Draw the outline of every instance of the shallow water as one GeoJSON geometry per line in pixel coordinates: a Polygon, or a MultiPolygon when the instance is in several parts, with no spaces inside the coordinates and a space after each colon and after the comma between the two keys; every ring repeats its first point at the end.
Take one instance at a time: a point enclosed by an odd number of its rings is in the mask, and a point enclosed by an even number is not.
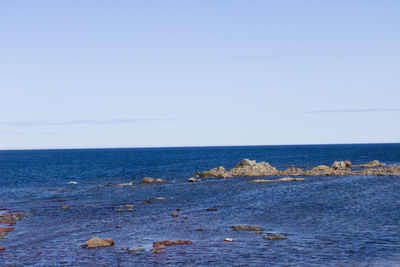
{"type": "Polygon", "coordinates": [[[391,164],[400,164],[400,144],[368,145],[275,146],[188,148],[69,150],[25,151],[0,151],[0,208],[6,208],[13,212],[30,212],[34,214],[18,222],[15,227],[0,243],[6,250],[0,252],[0,265],[19,265],[138,266],[142,265],[215,266],[245,265],[258,266],[274,265],[283,266],[396,266],[400,265],[400,177],[368,177],[364,176],[308,177],[302,182],[247,184],[251,178],[205,179],[198,183],[185,182],[195,172],[222,165],[229,169],[243,158],[268,161],[279,169],[295,166],[306,168],[321,164],[330,164],[335,160],[349,160],[357,164],[376,159],[391,164]],[[167,247],[162,255],[149,252],[153,242],[166,239],[192,240],[193,244],[167,247]],[[81,247],[84,242],[95,236],[103,238],[111,237],[116,243],[113,247],[87,250],[81,247]],[[246,224],[258,225],[264,228],[263,235],[251,234],[245,231],[231,231],[229,225],[246,224]],[[140,180],[146,176],[165,179],[167,183],[146,185],[140,184],[140,180]],[[288,234],[286,240],[272,241],[263,239],[267,232],[288,234]],[[125,204],[137,205],[134,212],[115,212],[125,204]],[[130,254],[120,248],[146,248],[145,252],[130,254]],[[156,197],[165,197],[165,201],[143,202],[156,197]],[[180,208],[179,217],[173,218],[170,213],[180,208]],[[62,205],[70,206],[69,210],[61,210],[62,205]],[[228,236],[234,242],[223,242],[228,236]],[[218,211],[206,211],[214,207],[218,211]],[[205,231],[195,231],[201,227],[205,231]],[[78,184],[69,184],[73,180],[78,184]]]}

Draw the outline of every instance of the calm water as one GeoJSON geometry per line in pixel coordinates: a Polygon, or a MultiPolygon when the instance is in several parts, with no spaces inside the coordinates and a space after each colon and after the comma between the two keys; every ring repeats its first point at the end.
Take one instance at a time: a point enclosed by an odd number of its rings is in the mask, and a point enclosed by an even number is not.
{"type": "Polygon", "coordinates": [[[16,151],[0,151],[0,208],[7,208],[14,212],[31,212],[35,214],[17,223],[15,231],[9,233],[0,243],[6,250],[0,252],[0,265],[69,266],[139,266],[143,265],[212,266],[250,265],[255,266],[311,266],[400,266],[400,177],[306,177],[306,182],[248,184],[249,178],[217,179],[204,179],[199,183],[186,183],[187,179],[195,172],[209,169],[221,165],[230,168],[244,158],[267,161],[279,169],[295,166],[306,168],[320,164],[330,164],[335,160],[350,160],[356,164],[376,159],[391,164],[400,164],[400,144],[369,145],[268,146],[246,147],[68,150],[16,151]],[[268,232],[289,234],[287,240],[277,241],[264,240],[261,235],[253,235],[246,232],[234,232],[228,227],[235,224],[254,224],[265,228],[264,235],[268,232]],[[167,247],[164,254],[154,254],[149,251],[153,242],[167,239],[191,240],[194,244],[167,247]],[[84,242],[95,236],[103,238],[112,237],[116,243],[114,247],[88,250],[81,247],[84,242]],[[145,176],[161,178],[167,181],[163,184],[143,185],[138,182],[145,176]],[[137,205],[134,212],[116,212],[117,208],[125,204],[137,205]],[[145,247],[145,252],[130,254],[120,248],[132,248],[145,247]],[[144,200],[163,196],[166,200],[147,204],[144,200]],[[180,209],[178,218],[171,218],[171,212],[180,209]],[[70,210],[62,210],[61,205],[70,205],[70,210]],[[222,241],[229,236],[234,242],[230,243],[222,241]],[[133,181],[131,186],[116,186],[133,181]],[[206,211],[207,208],[217,208],[217,211],[206,211]],[[79,184],[67,184],[74,180],[79,184]],[[204,227],[204,232],[195,230],[204,227]]]}

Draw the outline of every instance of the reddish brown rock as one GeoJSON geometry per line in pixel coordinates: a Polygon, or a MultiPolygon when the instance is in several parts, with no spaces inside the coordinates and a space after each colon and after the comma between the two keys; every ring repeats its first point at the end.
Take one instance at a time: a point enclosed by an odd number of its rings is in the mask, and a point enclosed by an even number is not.
{"type": "Polygon", "coordinates": [[[9,232],[15,229],[11,227],[0,227],[0,236],[4,236],[9,232]]]}
{"type": "Polygon", "coordinates": [[[0,223],[11,225],[15,224],[17,221],[22,219],[23,218],[23,214],[0,214],[0,223]]]}
{"type": "Polygon", "coordinates": [[[0,247],[0,251],[5,250],[5,248],[1,246],[0,247]]]}
{"type": "Polygon", "coordinates": [[[170,215],[172,215],[172,217],[178,217],[180,215],[176,212],[174,212],[170,215]]]}
{"type": "Polygon", "coordinates": [[[89,248],[87,249],[94,248],[107,247],[112,246],[114,245],[114,241],[110,238],[103,240],[97,237],[95,237],[89,240],[83,245],[81,245],[85,248],[89,248]]]}
{"type": "Polygon", "coordinates": [[[164,251],[159,251],[161,250],[168,246],[175,245],[188,244],[192,244],[192,241],[186,240],[166,240],[162,241],[158,241],[153,243],[153,253],[164,253],[164,251]]]}

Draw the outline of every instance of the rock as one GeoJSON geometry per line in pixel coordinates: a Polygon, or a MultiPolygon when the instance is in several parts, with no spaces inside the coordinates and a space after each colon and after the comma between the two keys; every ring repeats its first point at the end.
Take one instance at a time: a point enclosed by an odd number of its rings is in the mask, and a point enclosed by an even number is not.
{"type": "Polygon", "coordinates": [[[311,169],[312,170],[305,171],[304,175],[317,176],[321,176],[332,175],[334,173],[334,169],[331,168],[325,165],[320,165],[318,166],[311,169]]]}
{"type": "Polygon", "coordinates": [[[296,178],[288,177],[284,177],[276,180],[260,179],[253,180],[248,182],[249,183],[263,183],[280,182],[297,181],[303,181],[306,179],[302,178],[296,178]]]}
{"type": "Polygon", "coordinates": [[[197,182],[201,181],[201,179],[197,179],[194,177],[189,178],[187,181],[190,182],[197,182]]]}
{"type": "Polygon", "coordinates": [[[206,211],[216,211],[219,209],[213,208],[207,208],[206,211]]]}
{"type": "Polygon", "coordinates": [[[142,183],[161,183],[165,181],[159,178],[157,179],[149,177],[146,177],[142,179],[142,183]]]}
{"type": "Polygon", "coordinates": [[[140,251],[145,251],[145,249],[143,248],[135,248],[131,250],[128,250],[129,255],[130,254],[140,251]]]}
{"type": "Polygon", "coordinates": [[[155,179],[150,177],[146,177],[142,179],[142,183],[154,183],[155,181],[155,179]]]}
{"type": "Polygon", "coordinates": [[[300,168],[296,168],[292,167],[284,171],[279,171],[279,175],[286,176],[299,176],[304,175],[304,171],[300,168]]]}
{"type": "Polygon", "coordinates": [[[69,209],[69,206],[64,205],[63,207],[62,205],[62,209],[65,210],[69,209]]]}
{"type": "Polygon", "coordinates": [[[86,242],[83,246],[84,247],[89,249],[91,248],[95,248],[106,247],[113,246],[114,245],[114,241],[110,238],[103,240],[97,237],[94,237],[86,242]]]}
{"type": "Polygon", "coordinates": [[[384,163],[382,163],[377,160],[372,160],[374,161],[366,162],[368,163],[357,165],[360,167],[366,168],[375,167],[379,167],[386,166],[386,164],[384,163]]]}
{"type": "Polygon", "coordinates": [[[262,231],[263,229],[263,228],[259,226],[249,225],[234,225],[229,227],[231,228],[235,231],[262,231]]]}
{"type": "Polygon", "coordinates": [[[5,250],[5,248],[1,246],[0,247],[0,251],[5,250]]]}
{"type": "Polygon", "coordinates": [[[125,212],[133,212],[135,210],[131,208],[129,208],[125,210],[127,211],[125,212]]]}
{"type": "Polygon", "coordinates": [[[332,164],[331,168],[335,170],[346,170],[348,169],[347,166],[346,162],[344,161],[336,161],[332,164]]]}
{"type": "Polygon", "coordinates": [[[378,168],[368,168],[357,171],[352,174],[356,175],[375,176],[389,176],[400,175],[400,166],[398,165],[393,165],[388,168],[384,167],[378,168]]]}
{"type": "Polygon", "coordinates": [[[345,161],[344,161],[346,165],[347,168],[348,166],[348,168],[353,166],[352,162],[348,160],[347,160],[345,161]]]}
{"type": "Polygon", "coordinates": [[[223,178],[231,178],[232,176],[224,167],[220,166],[218,167],[217,167],[208,171],[204,171],[199,174],[199,177],[206,178],[214,177],[223,178]]]}
{"type": "Polygon", "coordinates": [[[262,179],[261,179],[258,179],[250,181],[247,183],[268,183],[275,182],[279,182],[279,180],[262,179]]]}
{"type": "Polygon", "coordinates": [[[162,201],[167,199],[162,197],[161,197],[157,197],[153,199],[155,200],[162,201]]]}
{"type": "Polygon", "coordinates": [[[204,231],[204,229],[202,228],[197,228],[196,231],[204,231]]]}
{"type": "Polygon", "coordinates": [[[153,243],[153,253],[160,253],[160,250],[164,249],[166,246],[175,245],[188,244],[192,244],[192,241],[186,240],[165,240],[163,241],[158,241],[153,243]]]}
{"type": "Polygon", "coordinates": [[[303,181],[306,179],[302,178],[296,178],[288,177],[284,177],[277,180],[283,182],[294,181],[303,181]]]}
{"type": "Polygon", "coordinates": [[[172,217],[178,217],[180,215],[176,212],[174,212],[170,215],[172,215],[172,217]]]}
{"type": "Polygon", "coordinates": [[[260,235],[263,233],[260,231],[256,231],[258,232],[248,232],[248,234],[256,235],[260,235]]]}
{"type": "Polygon", "coordinates": [[[269,163],[264,162],[260,162],[258,163],[254,160],[244,159],[239,163],[232,169],[229,172],[230,175],[235,176],[267,176],[276,175],[278,174],[278,170],[270,165],[269,163]]]}
{"type": "Polygon", "coordinates": [[[135,205],[127,204],[124,206],[127,208],[131,208],[135,207],[135,205]]]}
{"type": "Polygon", "coordinates": [[[281,240],[288,239],[284,236],[278,235],[271,233],[267,233],[267,236],[262,237],[267,240],[281,240]]]}
{"type": "Polygon", "coordinates": [[[124,209],[120,208],[116,209],[117,212],[124,212],[124,209]]]}
{"type": "Polygon", "coordinates": [[[0,223],[11,225],[15,224],[18,220],[20,220],[25,216],[23,215],[28,215],[26,214],[20,213],[18,214],[0,214],[0,223]]]}
{"type": "Polygon", "coordinates": [[[8,234],[7,233],[14,230],[14,228],[12,227],[0,227],[0,236],[4,236],[8,234]]]}
{"type": "Polygon", "coordinates": [[[224,241],[228,242],[232,242],[234,240],[230,238],[225,238],[224,241]]]}

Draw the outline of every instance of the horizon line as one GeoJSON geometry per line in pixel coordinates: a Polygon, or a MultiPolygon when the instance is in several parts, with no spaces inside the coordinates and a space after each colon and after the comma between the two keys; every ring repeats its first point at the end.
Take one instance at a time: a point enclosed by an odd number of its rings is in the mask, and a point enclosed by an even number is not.
{"type": "Polygon", "coordinates": [[[261,144],[255,145],[203,145],[181,146],[149,146],[127,147],[88,147],[56,148],[22,148],[4,149],[0,148],[0,151],[30,151],[51,150],[101,150],[124,149],[154,149],[177,148],[209,148],[232,147],[257,147],[280,146],[309,146],[332,145],[368,145],[391,144],[400,144],[400,142],[381,142],[359,143],[324,143],[302,144],[281,144],[259,145],[261,144]]]}

